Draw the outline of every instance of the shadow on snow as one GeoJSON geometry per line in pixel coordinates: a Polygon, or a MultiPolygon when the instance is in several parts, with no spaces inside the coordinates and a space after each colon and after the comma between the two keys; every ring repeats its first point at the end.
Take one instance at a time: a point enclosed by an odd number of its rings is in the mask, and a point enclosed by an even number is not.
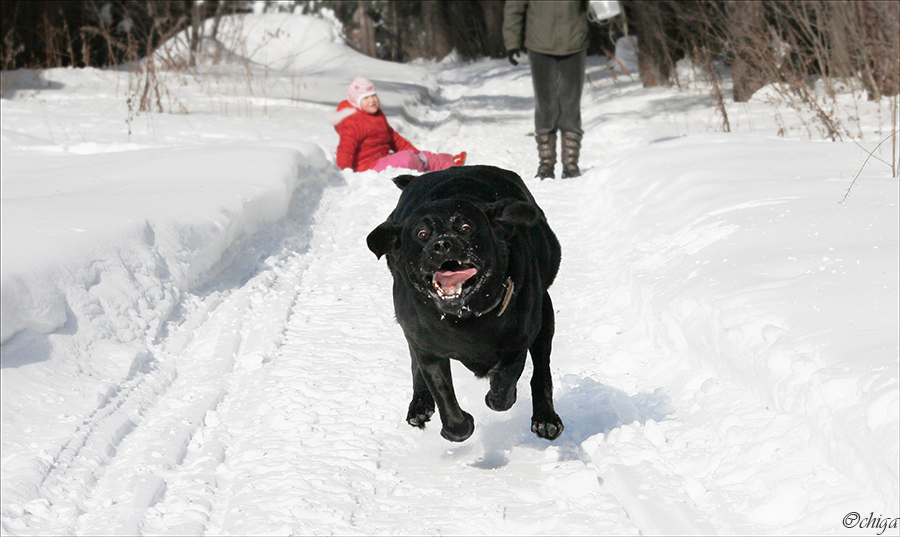
{"type": "MultiPolygon", "coordinates": [[[[559,460],[580,460],[588,463],[591,457],[581,448],[584,441],[598,434],[605,434],[619,427],[637,422],[644,425],[648,420],[661,421],[667,419],[674,411],[665,390],[660,388],[650,393],[640,393],[632,396],[619,389],[599,383],[591,378],[569,378],[565,379],[569,385],[557,399],[555,406],[565,425],[564,433],[552,443],[539,438],[530,431],[531,405],[530,391],[525,382],[525,389],[519,389],[519,400],[511,410],[477,426],[477,431],[485,453],[470,465],[476,468],[490,470],[502,468],[510,462],[507,456],[514,447],[526,447],[542,451],[553,445],[559,448],[559,460]]],[[[446,458],[470,457],[477,445],[464,444],[450,449],[445,454],[446,458]]]]}

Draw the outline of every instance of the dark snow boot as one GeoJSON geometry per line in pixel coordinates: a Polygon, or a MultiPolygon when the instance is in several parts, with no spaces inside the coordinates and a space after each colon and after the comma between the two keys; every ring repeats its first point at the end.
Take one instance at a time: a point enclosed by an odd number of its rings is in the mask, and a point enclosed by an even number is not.
{"type": "Polygon", "coordinates": [[[561,136],[562,154],[561,159],[563,166],[563,171],[562,178],[568,178],[577,177],[581,175],[578,165],[582,138],[582,135],[574,132],[562,132],[561,136]]]}
{"type": "Polygon", "coordinates": [[[554,169],[557,157],[556,150],[556,143],[557,137],[555,132],[542,135],[536,135],[539,157],[539,166],[536,175],[539,179],[555,178],[554,169]]]}

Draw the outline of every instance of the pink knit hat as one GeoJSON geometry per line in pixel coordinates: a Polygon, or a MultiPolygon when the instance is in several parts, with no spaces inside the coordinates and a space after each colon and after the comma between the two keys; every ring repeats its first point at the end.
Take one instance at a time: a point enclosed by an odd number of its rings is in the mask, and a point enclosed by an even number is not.
{"type": "Polygon", "coordinates": [[[348,94],[348,102],[355,107],[359,108],[362,99],[368,96],[377,94],[375,88],[371,81],[363,77],[357,77],[350,83],[348,94]]]}

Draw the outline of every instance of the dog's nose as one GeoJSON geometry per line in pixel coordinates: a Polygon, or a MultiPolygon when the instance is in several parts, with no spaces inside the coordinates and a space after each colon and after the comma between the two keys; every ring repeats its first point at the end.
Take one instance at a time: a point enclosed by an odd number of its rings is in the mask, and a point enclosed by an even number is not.
{"type": "Polygon", "coordinates": [[[450,241],[443,239],[437,239],[433,244],[432,248],[435,253],[440,254],[448,254],[452,247],[450,241]]]}

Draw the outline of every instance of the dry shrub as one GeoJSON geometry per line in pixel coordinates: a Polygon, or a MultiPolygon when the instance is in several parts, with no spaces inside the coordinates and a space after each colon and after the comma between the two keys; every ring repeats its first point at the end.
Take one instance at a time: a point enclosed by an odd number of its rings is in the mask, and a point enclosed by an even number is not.
{"type": "Polygon", "coordinates": [[[705,68],[713,99],[727,127],[727,117],[722,104],[721,85],[712,66],[717,60],[731,67],[734,102],[747,102],[759,88],[772,84],[790,106],[800,111],[811,112],[827,137],[834,140],[852,137],[835,114],[836,79],[849,84],[854,91],[864,92],[869,100],[880,100],[882,96],[896,96],[900,90],[900,2],[876,0],[767,0],[763,1],[665,0],[650,1],[624,0],[627,16],[639,38],[639,64],[644,86],[676,83],[674,65],[681,57],[690,56],[705,68]],[[832,103],[821,100],[814,89],[818,80],[832,103]]]}

